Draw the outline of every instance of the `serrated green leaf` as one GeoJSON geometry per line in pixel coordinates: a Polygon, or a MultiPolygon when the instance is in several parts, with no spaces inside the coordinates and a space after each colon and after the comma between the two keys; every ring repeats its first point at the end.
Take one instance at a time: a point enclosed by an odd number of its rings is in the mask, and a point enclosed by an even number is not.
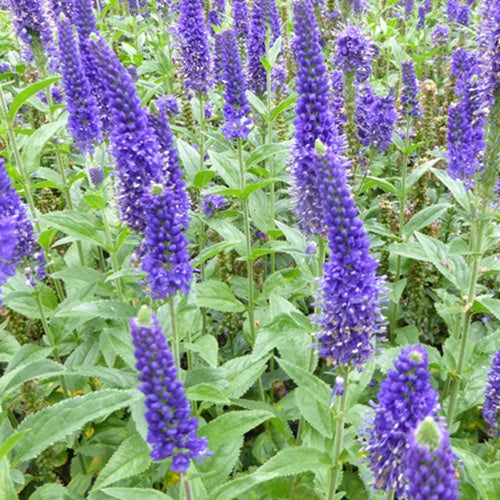
{"type": "Polygon", "coordinates": [[[500,321],[500,300],[492,297],[485,296],[481,296],[476,298],[476,302],[482,305],[487,311],[495,316],[500,321]]]}
{"type": "Polygon", "coordinates": [[[17,432],[31,430],[27,437],[13,448],[14,458],[13,463],[18,464],[35,457],[48,447],[79,430],[87,423],[108,415],[115,411],[127,406],[141,397],[140,391],[111,389],[104,390],[65,400],[29,416],[19,425],[17,432]]]}
{"type": "MultiPolygon", "coordinates": [[[[142,499],[147,500],[173,500],[171,497],[159,491],[148,488],[132,488],[117,487],[113,488],[105,488],[99,491],[108,495],[108,497],[119,500],[135,500],[142,499]]],[[[93,500],[92,495],[88,500],[93,500]]]]}
{"type": "Polygon", "coordinates": [[[17,432],[8,437],[0,446],[0,460],[2,460],[5,456],[15,445],[17,443],[23,439],[30,431],[24,431],[22,432],[17,432]]]}
{"type": "Polygon", "coordinates": [[[233,152],[219,153],[215,151],[209,151],[209,156],[213,166],[217,173],[224,181],[226,185],[230,188],[239,190],[240,186],[239,172],[238,168],[237,159],[233,152]]]}
{"type": "Polygon", "coordinates": [[[6,456],[0,462],[0,492],[3,500],[17,500],[18,498],[15,488],[10,475],[9,465],[6,456]]]}
{"type": "Polygon", "coordinates": [[[294,390],[295,401],[301,413],[309,424],[323,436],[327,438],[332,438],[334,429],[331,409],[327,402],[317,399],[301,386],[294,390]]]}
{"type": "Polygon", "coordinates": [[[431,168],[431,170],[438,179],[446,186],[453,196],[453,197],[461,206],[465,210],[470,214],[470,205],[466,190],[464,184],[461,180],[452,180],[448,173],[442,170],[431,168]]]}
{"type": "Polygon", "coordinates": [[[147,469],[151,462],[150,451],[148,446],[139,434],[135,434],[123,441],[101,471],[94,485],[93,489],[100,489],[123,479],[129,478],[141,473],[147,469]]]}
{"type": "Polygon", "coordinates": [[[245,310],[245,306],[240,302],[239,302],[231,291],[227,284],[218,280],[213,279],[198,283],[195,286],[197,302],[199,306],[225,312],[242,312],[245,310]]]}
{"type": "Polygon", "coordinates": [[[252,92],[249,90],[247,90],[246,93],[247,98],[252,107],[254,107],[259,114],[260,115],[265,119],[267,120],[269,118],[267,114],[267,108],[265,104],[252,92]]]}
{"type": "Polygon", "coordinates": [[[229,398],[222,391],[215,387],[207,383],[203,383],[193,386],[189,387],[186,391],[186,395],[190,401],[195,401],[210,402],[216,404],[229,404],[230,402],[229,398]]]}
{"type": "Polygon", "coordinates": [[[265,370],[270,355],[267,354],[260,357],[253,355],[246,355],[232,359],[226,362],[221,368],[229,374],[225,377],[229,384],[229,388],[227,392],[230,397],[236,398],[240,397],[255,383],[258,378],[265,370]]]}
{"type": "Polygon", "coordinates": [[[198,189],[202,189],[203,188],[214,178],[215,174],[215,172],[210,170],[202,170],[204,171],[197,172],[194,178],[193,182],[193,186],[198,189]]]}
{"type": "Polygon", "coordinates": [[[403,235],[407,238],[411,236],[414,232],[419,230],[429,225],[437,220],[450,206],[449,204],[435,204],[437,205],[432,205],[423,209],[412,217],[408,223],[406,223],[403,229],[403,235]]]}
{"type": "Polygon", "coordinates": [[[265,421],[275,416],[272,413],[264,410],[252,410],[250,411],[231,411],[224,414],[211,421],[199,429],[199,434],[207,437],[209,443],[209,447],[216,447],[236,440],[265,421]]]}
{"type": "Polygon", "coordinates": [[[66,488],[60,484],[52,483],[54,484],[46,484],[36,489],[36,490],[29,498],[29,500],[78,500],[78,496],[72,493],[66,488]]]}
{"type": "Polygon", "coordinates": [[[88,320],[95,318],[112,319],[126,319],[135,316],[136,312],[135,308],[125,303],[111,300],[99,300],[101,301],[87,302],[75,306],[69,310],[58,313],[58,316],[63,317],[78,317],[82,315],[88,320]]]}

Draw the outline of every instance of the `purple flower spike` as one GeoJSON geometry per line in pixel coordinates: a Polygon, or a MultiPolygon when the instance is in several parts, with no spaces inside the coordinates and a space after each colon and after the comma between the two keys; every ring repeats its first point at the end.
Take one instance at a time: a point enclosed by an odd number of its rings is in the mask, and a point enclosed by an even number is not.
{"type": "Polygon", "coordinates": [[[233,6],[234,28],[236,32],[238,40],[242,40],[243,41],[247,39],[249,29],[248,10],[246,0],[233,0],[233,6]]]}
{"type": "Polygon", "coordinates": [[[438,392],[430,385],[430,374],[428,370],[428,355],[422,344],[403,348],[400,355],[394,362],[395,370],[389,370],[386,379],[382,381],[378,395],[378,403],[374,405],[375,413],[372,424],[366,431],[368,439],[366,447],[369,453],[368,459],[375,481],[375,488],[388,492],[395,489],[398,496],[402,495],[406,485],[405,471],[406,467],[408,434],[420,421],[429,416],[434,417],[440,409],[438,401],[438,392]]]}
{"type": "Polygon", "coordinates": [[[324,266],[324,275],[320,283],[319,305],[323,308],[319,318],[320,331],[316,334],[318,355],[325,358],[328,364],[336,366],[362,366],[374,351],[373,338],[382,332],[382,318],[380,308],[381,279],[376,276],[378,263],[369,252],[370,241],[360,219],[347,183],[346,173],[348,166],[347,162],[333,147],[323,151],[324,147],[319,143],[310,158],[320,184],[319,197],[323,202],[325,223],[331,253],[328,261],[324,266]]]}
{"type": "Polygon", "coordinates": [[[434,47],[442,46],[446,46],[448,45],[450,30],[449,32],[449,27],[445,25],[437,24],[434,29],[431,35],[432,40],[434,47]]]}
{"type": "Polygon", "coordinates": [[[461,5],[460,0],[448,0],[446,9],[449,21],[454,21],[461,25],[465,26],[469,26],[469,7],[468,3],[462,4],[461,5]]]}
{"type": "Polygon", "coordinates": [[[67,109],[69,113],[68,128],[75,140],[77,147],[83,152],[93,153],[93,143],[100,140],[101,136],[98,120],[98,109],[96,100],[92,94],[80,60],[80,55],[77,48],[72,25],[69,19],[63,17],[57,20],[59,43],[59,57],[66,100],[67,109]]]}
{"type": "Polygon", "coordinates": [[[241,62],[238,51],[238,47],[235,35],[233,30],[226,30],[221,34],[222,62],[224,71],[222,80],[225,84],[223,116],[225,120],[222,130],[227,140],[238,138],[245,140],[248,135],[252,121],[248,116],[251,109],[246,97],[246,86],[241,62]]]}
{"type": "Polygon", "coordinates": [[[210,85],[211,69],[210,55],[207,32],[204,19],[203,4],[202,0],[180,0],[180,14],[178,20],[177,29],[180,41],[181,56],[180,59],[182,71],[184,79],[184,85],[187,90],[206,92],[210,85]]]}
{"type": "MultiPolygon", "coordinates": [[[[0,286],[2,286],[9,277],[15,274],[15,270],[14,253],[16,248],[17,242],[16,221],[12,218],[2,214],[0,217],[0,286]]],[[[3,207],[0,206],[0,211],[3,212],[3,207]]],[[[2,305],[1,296],[0,297],[0,305],[2,305]]],[[[0,203],[2,198],[0,195],[0,203]]]]}
{"type": "Polygon", "coordinates": [[[358,27],[352,26],[348,26],[339,36],[337,40],[337,50],[334,59],[334,64],[339,68],[346,73],[355,72],[357,82],[365,81],[369,76],[371,72],[371,62],[376,52],[372,41],[366,38],[358,27]]]}
{"type": "Polygon", "coordinates": [[[147,442],[153,445],[151,456],[153,460],[159,461],[172,456],[172,470],[184,474],[188,468],[191,459],[201,460],[203,456],[209,455],[206,438],[197,437],[198,422],[196,418],[190,418],[190,406],[185,394],[183,384],[178,378],[178,372],[164,336],[155,316],[152,316],[152,325],[147,310],[142,309],[139,314],[139,321],[131,319],[130,324],[133,344],[135,348],[136,368],[139,373],[139,380],[142,384],[139,388],[146,398],[145,403],[146,409],[145,418],[148,424],[147,442]]]}
{"type": "Polygon", "coordinates": [[[447,431],[431,415],[421,421],[414,430],[410,431],[408,442],[408,449],[405,464],[406,468],[405,475],[408,481],[407,499],[412,500],[427,500],[431,499],[448,500],[458,500],[458,482],[455,478],[455,469],[453,465],[455,458],[452,452],[447,431]]]}
{"type": "Polygon", "coordinates": [[[310,155],[318,138],[327,147],[339,144],[333,114],[329,103],[330,95],[327,72],[321,48],[321,36],[315,18],[313,6],[309,0],[294,2],[294,21],[295,37],[293,41],[294,51],[296,55],[297,67],[296,89],[299,96],[297,100],[296,111],[297,116],[294,122],[295,127],[292,171],[295,178],[294,194],[297,202],[297,214],[300,220],[302,228],[308,235],[323,231],[323,208],[318,191],[318,173],[311,162],[310,155]]]}
{"type": "Polygon", "coordinates": [[[419,99],[418,98],[418,86],[414,68],[413,61],[402,62],[402,82],[403,86],[401,99],[402,107],[402,114],[410,116],[417,117],[421,116],[422,112],[419,99]]]}
{"type": "Polygon", "coordinates": [[[488,375],[488,381],[485,393],[485,402],[482,413],[484,419],[490,427],[489,431],[492,436],[500,436],[500,349],[493,358],[491,369],[488,375]]]}
{"type": "Polygon", "coordinates": [[[159,145],[154,132],[148,124],[148,115],[141,102],[129,73],[123,66],[117,57],[102,38],[94,39],[90,38],[89,46],[97,73],[97,77],[101,80],[105,93],[106,102],[109,104],[111,116],[110,121],[112,130],[111,137],[112,151],[116,161],[117,171],[120,180],[121,188],[120,204],[123,220],[133,229],[137,231],[143,231],[146,225],[146,220],[143,197],[147,194],[150,185],[162,169],[163,162],[159,149],[159,145]]]}
{"type": "Polygon", "coordinates": [[[224,196],[215,194],[209,194],[204,197],[202,208],[205,217],[211,217],[214,213],[227,206],[227,201],[224,196]]]}

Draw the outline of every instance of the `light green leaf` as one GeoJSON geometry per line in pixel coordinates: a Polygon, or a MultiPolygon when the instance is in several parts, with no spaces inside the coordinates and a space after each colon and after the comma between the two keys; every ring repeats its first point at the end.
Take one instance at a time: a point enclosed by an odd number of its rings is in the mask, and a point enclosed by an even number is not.
{"type": "Polygon", "coordinates": [[[245,310],[245,306],[240,302],[236,298],[231,291],[227,284],[217,280],[212,279],[207,281],[197,283],[195,286],[197,302],[199,306],[225,312],[242,312],[245,310]]]}
{"type": "Polygon", "coordinates": [[[17,432],[31,430],[27,437],[14,447],[15,458],[13,463],[18,464],[35,457],[48,447],[79,430],[87,423],[106,416],[132,403],[141,397],[140,391],[111,389],[112,390],[103,390],[66,400],[46,408],[27,417],[19,426],[17,432]]]}
{"type": "Polygon", "coordinates": [[[36,489],[36,490],[29,498],[29,500],[78,500],[78,497],[66,489],[63,485],[54,483],[52,484],[46,484],[36,489]]]}
{"type": "Polygon", "coordinates": [[[113,488],[106,488],[92,493],[88,500],[94,500],[95,496],[98,500],[97,494],[101,492],[106,494],[108,499],[109,498],[120,500],[159,500],[173,500],[171,497],[159,491],[148,488],[132,488],[117,487],[113,488]]]}
{"type": "Polygon", "coordinates": [[[1,444],[0,449],[0,460],[2,460],[9,451],[14,447],[16,443],[22,440],[30,431],[24,431],[22,432],[18,432],[10,436],[1,444]]]}
{"type": "Polygon", "coordinates": [[[83,315],[89,320],[94,318],[113,319],[127,319],[136,315],[136,308],[122,302],[110,300],[99,300],[101,301],[87,302],[74,306],[72,309],[58,312],[58,317],[79,317],[83,315]]]}
{"type": "Polygon", "coordinates": [[[470,211],[470,205],[466,190],[463,182],[459,180],[453,180],[446,171],[441,170],[433,168],[431,170],[438,179],[446,186],[453,196],[453,197],[461,206],[465,210],[469,213],[470,211]]]}
{"type": "Polygon", "coordinates": [[[229,404],[230,402],[229,398],[220,390],[210,384],[206,383],[201,383],[186,389],[186,395],[190,401],[196,401],[209,402],[217,404],[229,404]]]}
{"type": "Polygon", "coordinates": [[[97,478],[93,489],[100,489],[123,479],[129,478],[141,473],[147,469],[151,463],[150,450],[148,446],[139,434],[135,434],[123,441],[115,452],[111,457],[97,478]]]}
{"type": "Polygon", "coordinates": [[[327,438],[333,438],[333,428],[334,428],[331,409],[327,401],[323,401],[316,398],[304,388],[299,387],[294,391],[295,401],[301,413],[309,424],[322,435],[327,438]]]}
{"type": "Polygon", "coordinates": [[[0,462],[0,491],[2,500],[17,500],[18,496],[11,478],[10,473],[9,465],[7,460],[8,459],[4,457],[0,462]]]}
{"type": "Polygon", "coordinates": [[[229,374],[225,377],[229,383],[229,387],[227,391],[230,397],[237,398],[241,396],[255,383],[258,378],[265,370],[270,355],[266,354],[260,357],[253,355],[248,355],[237,357],[226,362],[221,368],[229,374]]]}
{"type": "Polygon", "coordinates": [[[495,316],[500,321],[500,300],[492,297],[486,296],[476,297],[476,302],[482,305],[487,311],[495,316]]]}
{"type": "Polygon", "coordinates": [[[449,204],[436,204],[425,208],[413,216],[407,224],[403,227],[403,233],[406,238],[410,237],[414,232],[419,230],[429,225],[437,220],[450,206],[449,204]]]}

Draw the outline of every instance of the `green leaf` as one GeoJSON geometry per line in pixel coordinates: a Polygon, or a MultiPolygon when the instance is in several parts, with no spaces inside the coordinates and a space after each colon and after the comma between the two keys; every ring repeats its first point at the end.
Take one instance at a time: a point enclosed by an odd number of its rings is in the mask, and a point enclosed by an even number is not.
{"type": "Polygon", "coordinates": [[[17,494],[13,483],[11,477],[9,467],[8,460],[4,457],[0,462],[0,488],[1,496],[2,500],[16,500],[19,498],[17,494]]]}
{"type": "Polygon", "coordinates": [[[264,410],[251,410],[249,411],[231,411],[223,414],[202,427],[199,430],[200,435],[206,436],[209,442],[209,447],[216,447],[236,440],[265,421],[275,416],[272,413],[264,410]]]}
{"type": "Polygon", "coordinates": [[[217,367],[218,361],[218,344],[216,338],[212,335],[204,335],[197,339],[195,343],[184,343],[185,346],[190,350],[199,354],[202,359],[206,361],[209,365],[213,367],[217,367]]]}
{"type": "Polygon", "coordinates": [[[487,296],[476,297],[476,302],[482,305],[487,311],[495,316],[500,321],[500,300],[487,296]]]}
{"type": "Polygon", "coordinates": [[[94,496],[97,497],[96,493],[102,492],[114,499],[121,500],[136,500],[140,499],[149,500],[173,500],[171,497],[159,491],[148,488],[132,488],[116,487],[114,488],[106,488],[92,493],[88,500],[93,500],[94,496]]]}
{"type": "Polygon", "coordinates": [[[10,106],[8,113],[8,121],[13,125],[17,112],[21,107],[29,98],[53,83],[57,82],[61,78],[58,76],[56,77],[50,77],[44,80],[38,81],[30,85],[22,90],[13,100],[10,106]]]}
{"type": "Polygon", "coordinates": [[[224,404],[226,405],[230,404],[230,400],[223,392],[212,385],[207,383],[201,383],[186,389],[186,395],[190,401],[195,401],[210,402],[216,404],[224,404]]]}
{"type": "Polygon", "coordinates": [[[253,166],[261,162],[262,162],[270,157],[280,153],[287,153],[289,150],[289,146],[281,144],[265,144],[259,146],[252,151],[245,158],[245,165],[248,170],[253,166]]]}
{"type": "Polygon", "coordinates": [[[223,242],[216,243],[209,246],[197,255],[195,260],[196,264],[198,264],[207,260],[216,255],[222,251],[230,248],[234,246],[235,242],[231,241],[221,241],[223,242]]]}
{"type": "Polygon", "coordinates": [[[245,310],[245,306],[240,302],[236,298],[231,291],[227,284],[217,280],[213,279],[198,283],[195,286],[197,302],[199,306],[225,312],[242,312],[245,310]]]}
{"type": "Polygon", "coordinates": [[[440,158],[435,158],[420,165],[416,168],[408,175],[406,183],[406,189],[408,193],[415,183],[432,167],[442,159],[440,158]]]}
{"type": "Polygon", "coordinates": [[[256,381],[260,375],[264,372],[270,355],[266,353],[264,356],[248,355],[235,358],[228,361],[221,368],[229,373],[226,378],[229,383],[228,393],[230,397],[235,398],[241,397],[256,381]]]}
{"type": "Polygon", "coordinates": [[[83,196],[83,197],[86,202],[93,208],[97,209],[98,210],[104,210],[106,206],[106,201],[104,197],[100,194],[96,193],[88,193],[83,196]]]}
{"type": "Polygon", "coordinates": [[[103,390],[66,400],[46,408],[27,417],[19,426],[17,432],[31,430],[27,437],[14,447],[15,457],[14,464],[18,464],[34,458],[48,447],[65,438],[74,432],[78,431],[88,422],[107,416],[115,411],[127,406],[140,398],[141,394],[135,390],[124,390],[113,389],[109,390],[103,390]]]}
{"type": "Polygon", "coordinates": [[[195,188],[200,189],[204,188],[215,176],[215,172],[211,170],[205,170],[197,172],[194,178],[193,185],[195,188]]]}
{"type": "Polygon", "coordinates": [[[135,434],[123,441],[109,460],[97,478],[93,489],[100,489],[121,480],[138,475],[147,469],[151,463],[150,450],[148,446],[139,434],[135,434]]]}
{"type": "Polygon", "coordinates": [[[397,191],[394,185],[385,179],[380,178],[371,176],[366,176],[360,189],[360,193],[364,192],[374,186],[378,186],[389,192],[394,193],[397,191]]]}
{"type": "Polygon", "coordinates": [[[209,152],[209,156],[212,162],[213,167],[217,173],[224,181],[226,185],[230,188],[239,190],[240,186],[240,182],[236,156],[231,152],[219,153],[212,150],[209,152]]]}
{"type": "Polygon", "coordinates": [[[73,238],[77,240],[86,241],[93,244],[97,244],[109,251],[104,233],[100,229],[102,225],[100,220],[93,216],[79,212],[75,210],[67,210],[60,212],[52,212],[48,214],[44,214],[40,216],[41,222],[54,227],[73,238]]]}
{"type": "Polygon", "coordinates": [[[438,179],[446,186],[453,196],[453,197],[461,206],[465,210],[470,214],[470,205],[466,190],[464,184],[461,180],[452,180],[448,173],[442,170],[432,168],[431,170],[438,179]]]}
{"type": "Polygon", "coordinates": [[[177,140],[177,145],[181,162],[187,175],[188,179],[194,179],[196,175],[199,171],[200,165],[200,156],[198,151],[191,146],[191,145],[180,139],[177,140]]]}
{"type": "Polygon", "coordinates": [[[400,299],[403,292],[405,288],[407,283],[407,279],[403,278],[393,283],[389,284],[389,290],[386,295],[389,300],[395,304],[399,304],[400,299]]]}
{"type": "Polygon", "coordinates": [[[59,312],[56,316],[63,317],[79,317],[83,315],[88,321],[94,318],[113,319],[126,319],[135,316],[136,312],[135,308],[122,302],[110,300],[99,300],[101,301],[87,302],[82,304],[76,305],[69,310],[59,312]]]}
{"type": "Polygon", "coordinates": [[[414,232],[419,230],[429,225],[437,220],[450,206],[449,204],[437,204],[426,207],[412,217],[408,223],[404,226],[403,231],[403,235],[407,238],[411,236],[414,232]]]}
{"type": "Polygon", "coordinates": [[[287,109],[295,104],[298,97],[298,94],[294,93],[290,95],[285,99],[277,106],[272,110],[271,115],[271,119],[274,121],[279,114],[280,114],[287,109]]]}
{"type": "Polygon", "coordinates": [[[267,120],[269,118],[267,114],[267,108],[265,104],[253,93],[249,90],[247,90],[246,93],[247,98],[252,107],[254,107],[258,113],[260,115],[265,119],[267,120]]]}
{"type": "Polygon", "coordinates": [[[22,440],[30,431],[25,431],[21,432],[18,432],[10,436],[1,444],[0,449],[0,462],[4,458],[7,453],[15,446],[15,444],[22,440]]]}
{"type": "Polygon", "coordinates": [[[45,484],[37,489],[29,498],[29,500],[78,500],[78,497],[66,489],[63,485],[54,483],[52,484],[45,484]]]}
{"type": "Polygon", "coordinates": [[[331,409],[327,402],[316,398],[308,391],[302,387],[299,387],[294,391],[295,401],[301,413],[309,424],[323,436],[327,438],[333,438],[333,428],[334,428],[331,409]]]}

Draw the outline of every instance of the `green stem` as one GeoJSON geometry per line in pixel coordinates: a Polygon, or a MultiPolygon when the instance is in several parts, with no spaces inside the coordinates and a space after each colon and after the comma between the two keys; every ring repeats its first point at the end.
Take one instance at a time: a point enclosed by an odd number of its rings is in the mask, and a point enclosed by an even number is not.
{"type": "MultiPolygon", "coordinates": [[[[101,212],[105,233],[107,244],[109,248],[110,255],[113,273],[117,273],[120,269],[117,258],[117,254],[115,250],[109,222],[106,212],[105,207],[101,212]]],[[[121,281],[120,277],[116,277],[114,281],[116,286],[118,296],[120,301],[124,302],[123,290],[121,281]]]]}
{"type": "MultiPolygon", "coordinates": [[[[253,279],[253,267],[251,258],[252,248],[250,229],[250,221],[248,205],[248,199],[246,196],[242,201],[246,247],[247,277],[248,309],[248,315],[250,327],[250,336],[252,340],[252,343],[255,342],[256,337],[254,313],[254,303],[253,290],[254,286],[253,279]]],[[[242,146],[242,139],[238,137],[237,147],[240,178],[240,190],[244,191],[246,187],[245,172],[245,167],[243,159],[242,146]]]]}
{"type": "Polygon", "coordinates": [[[349,371],[345,370],[344,387],[344,392],[340,398],[340,406],[337,417],[334,446],[333,467],[330,472],[328,494],[327,492],[326,500],[334,500],[340,471],[342,466],[339,462],[340,455],[343,447],[344,424],[345,420],[345,415],[347,404],[348,382],[349,371]]]}
{"type": "Polygon", "coordinates": [[[193,500],[192,494],[188,480],[186,479],[184,475],[182,477],[182,481],[184,488],[186,500],[193,500]]]}
{"type": "Polygon", "coordinates": [[[386,498],[386,500],[394,500],[395,496],[395,490],[391,490],[387,493],[386,498]]]}
{"type": "Polygon", "coordinates": [[[168,303],[170,319],[171,328],[172,336],[172,341],[174,357],[175,363],[177,367],[179,372],[180,377],[181,362],[180,364],[180,350],[178,334],[175,315],[174,296],[170,295],[168,298],[168,303]]]}
{"type": "Polygon", "coordinates": [[[467,349],[472,313],[471,308],[475,299],[477,282],[479,275],[480,263],[483,252],[484,222],[486,214],[487,203],[483,202],[481,213],[478,220],[477,215],[473,215],[471,226],[470,243],[472,263],[468,293],[461,317],[461,326],[459,334],[460,347],[456,371],[456,374],[451,383],[450,399],[448,409],[448,424],[450,428],[455,420],[458,397],[462,380],[465,362],[465,354],[467,349]]]}
{"type": "MultiPolygon", "coordinates": [[[[404,145],[404,150],[402,156],[401,179],[401,188],[399,194],[400,207],[399,214],[399,225],[398,236],[400,243],[403,239],[405,220],[406,198],[407,165],[408,161],[407,149],[408,149],[411,120],[409,116],[407,118],[404,145]]],[[[391,303],[389,320],[390,326],[390,342],[393,342],[395,338],[395,333],[399,312],[399,304],[391,303]]],[[[399,280],[401,275],[402,261],[402,257],[398,254],[396,264],[395,283],[399,280]]]]}

